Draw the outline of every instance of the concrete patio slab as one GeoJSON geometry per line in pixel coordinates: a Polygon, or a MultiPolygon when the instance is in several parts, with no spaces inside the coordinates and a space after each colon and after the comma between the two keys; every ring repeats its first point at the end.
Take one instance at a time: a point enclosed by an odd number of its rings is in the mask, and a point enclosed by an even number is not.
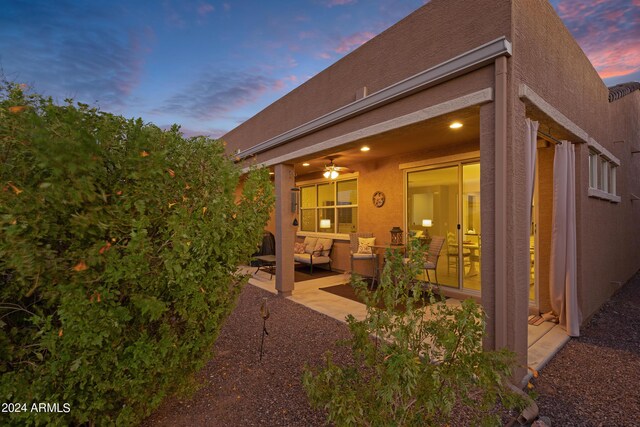
{"type": "MultiPolygon", "coordinates": [[[[347,315],[351,314],[357,319],[363,319],[366,315],[366,305],[322,290],[320,288],[349,283],[350,277],[348,273],[295,283],[293,294],[287,298],[317,312],[324,314],[339,321],[344,322],[347,315]]],[[[561,348],[571,339],[560,326],[551,322],[545,322],[538,326],[528,325],[528,366],[533,369],[539,370],[546,365],[561,348]]],[[[243,267],[244,272],[252,275],[248,283],[277,295],[275,287],[275,279],[267,273],[261,272],[255,273],[255,269],[248,267],[243,267]]],[[[450,297],[447,301],[447,305],[459,305],[460,301],[450,297]]],[[[526,379],[530,379],[530,375],[526,379]]]]}

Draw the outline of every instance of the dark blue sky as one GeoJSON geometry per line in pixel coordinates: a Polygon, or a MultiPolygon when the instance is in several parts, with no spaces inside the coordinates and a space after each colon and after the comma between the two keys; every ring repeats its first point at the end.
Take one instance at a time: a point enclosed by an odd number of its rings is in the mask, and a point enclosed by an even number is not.
{"type": "MultiPolygon", "coordinates": [[[[421,0],[278,0],[261,1],[235,0],[92,1],[48,0],[40,1],[0,0],[0,65],[7,79],[32,86],[35,91],[49,95],[60,101],[68,97],[99,106],[104,110],[130,117],[140,117],[163,127],[178,122],[187,135],[198,134],[220,136],[425,3],[421,0]]],[[[551,0],[553,5],[607,84],[640,79],[640,0],[551,0]]]]}

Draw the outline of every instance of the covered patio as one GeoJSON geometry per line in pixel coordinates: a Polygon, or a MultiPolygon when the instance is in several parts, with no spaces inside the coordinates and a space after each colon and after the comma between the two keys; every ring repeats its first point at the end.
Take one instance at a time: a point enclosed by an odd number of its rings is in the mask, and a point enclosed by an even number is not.
{"type": "MultiPolygon", "coordinates": [[[[496,276],[506,261],[498,255],[496,238],[505,231],[505,218],[498,213],[505,182],[495,176],[507,173],[497,166],[495,101],[493,90],[481,90],[451,99],[443,98],[442,102],[420,110],[329,139],[313,146],[289,152],[264,163],[272,169],[277,197],[275,214],[269,228],[276,235],[277,257],[275,278],[266,281],[258,274],[250,282],[344,322],[345,315],[364,316],[365,305],[325,292],[322,288],[348,282],[351,271],[350,233],[367,232],[376,238],[378,270],[383,262],[384,247],[391,245],[391,229],[402,229],[402,243],[427,236],[444,238],[445,242],[435,264],[435,278],[448,304],[458,304],[461,299],[473,298],[482,304],[489,316],[488,330],[500,348],[498,332],[520,334],[521,345],[527,356],[526,365],[536,369],[541,367],[570,339],[565,330],[548,321],[527,322],[529,314],[538,314],[550,305],[548,288],[551,198],[553,158],[553,146],[538,135],[534,137],[543,178],[536,178],[533,218],[522,217],[522,226],[533,224],[523,257],[517,265],[527,267],[527,280],[520,286],[500,287],[496,276]],[[332,239],[330,268],[341,275],[298,283],[294,279],[294,246],[310,237],[332,239]],[[509,293],[518,294],[518,305],[505,305],[509,293]]],[[[531,105],[523,115],[539,119],[546,128],[561,128],[554,119],[541,114],[538,107],[531,105]]],[[[354,272],[367,275],[374,271],[368,263],[356,262],[354,272]]],[[[572,133],[564,130],[560,136],[580,140],[572,133]]]]}
{"type": "MultiPolygon", "coordinates": [[[[331,267],[339,271],[350,271],[350,233],[370,233],[375,239],[374,251],[378,252],[380,264],[385,247],[392,243],[391,229],[402,230],[401,241],[405,245],[412,239],[427,240],[426,236],[440,236],[446,240],[435,268],[438,281],[449,296],[481,298],[482,276],[482,225],[480,135],[481,105],[476,104],[449,112],[437,111],[442,108],[455,108],[456,104],[476,101],[469,97],[446,102],[431,111],[435,116],[426,119],[426,114],[408,125],[402,120],[392,120],[380,131],[367,136],[360,132],[351,140],[335,147],[311,152],[272,168],[277,188],[280,169],[291,178],[290,184],[281,183],[282,197],[287,205],[283,211],[282,225],[296,227],[291,249],[307,237],[332,238],[331,267]],[[325,178],[325,174],[333,171],[334,175],[325,178]]],[[[356,261],[355,270],[364,274],[372,266],[356,261]]],[[[281,292],[286,293],[291,284],[285,272],[281,292]]],[[[275,221],[271,226],[277,240],[277,210],[275,221]]]]}
{"type": "MultiPolygon", "coordinates": [[[[339,285],[347,285],[350,280],[350,273],[340,273],[333,276],[323,277],[312,280],[307,280],[296,283],[295,289],[287,299],[344,323],[347,315],[352,315],[357,319],[364,319],[366,312],[366,306],[359,302],[322,290],[339,285]]],[[[548,321],[537,325],[529,324],[527,328],[527,365],[533,369],[540,370],[560,350],[569,339],[565,331],[558,325],[548,321]]],[[[251,275],[248,284],[278,295],[275,285],[275,278],[262,271],[256,273],[255,268],[249,267],[244,267],[243,272],[251,275]]],[[[454,307],[460,304],[460,300],[455,298],[448,298],[445,303],[454,307]]],[[[428,309],[424,308],[425,316],[428,316],[428,309]]]]}

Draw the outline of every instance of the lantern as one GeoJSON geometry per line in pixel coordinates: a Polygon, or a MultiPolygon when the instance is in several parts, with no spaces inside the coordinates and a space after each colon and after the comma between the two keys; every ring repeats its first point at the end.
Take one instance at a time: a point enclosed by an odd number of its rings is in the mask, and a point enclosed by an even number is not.
{"type": "Polygon", "coordinates": [[[403,230],[399,227],[395,226],[390,230],[391,238],[391,245],[402,245],[403,243],[403,230]]]}

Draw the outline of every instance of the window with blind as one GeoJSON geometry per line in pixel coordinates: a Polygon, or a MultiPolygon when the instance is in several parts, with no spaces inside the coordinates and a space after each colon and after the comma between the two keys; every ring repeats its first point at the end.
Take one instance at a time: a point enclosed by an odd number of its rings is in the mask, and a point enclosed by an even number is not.
{"type": "Polygon", "coordinates": [[[357,231],[357,179],[348,179],[301,186],[300,217],[300,231],[335,233],[345,234],[357,231]]]}

